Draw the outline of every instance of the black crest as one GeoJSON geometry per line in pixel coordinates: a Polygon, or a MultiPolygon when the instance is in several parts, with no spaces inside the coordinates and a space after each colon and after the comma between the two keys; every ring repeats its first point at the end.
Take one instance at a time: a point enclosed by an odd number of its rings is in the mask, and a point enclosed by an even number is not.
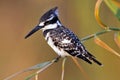
{"type": "Polygon", "coordinates": [[[43,13],[45,14],[41,17],[40,22],[45,21],[48,19],[50,19],[52,17],[57,17],[58,15],[58,7],[55,7],[51,9],[45,13],[43,13]]]}

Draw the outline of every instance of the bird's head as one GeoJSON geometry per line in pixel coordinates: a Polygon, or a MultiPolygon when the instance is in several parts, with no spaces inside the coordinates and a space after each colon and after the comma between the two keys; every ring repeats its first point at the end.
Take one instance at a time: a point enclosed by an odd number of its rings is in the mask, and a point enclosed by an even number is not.
{"type": "Polygon", "coordinates": [[[53,29],[57,27],[58,25],[62,25],[61,24],[58,18],[58,9],[59,8],[55,7],[51,9],[45,13],[44,14],[40,19],[39,24],[31,31],[25,36],[25,40],[27,38],[37,31],[41,29],[44,31],[45,30],[49,29],[53,29]]]}

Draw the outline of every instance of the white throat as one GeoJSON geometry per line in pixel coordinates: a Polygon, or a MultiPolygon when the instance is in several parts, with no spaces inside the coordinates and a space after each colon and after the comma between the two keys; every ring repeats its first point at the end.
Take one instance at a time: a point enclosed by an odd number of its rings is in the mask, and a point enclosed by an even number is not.
{"type": "Polygon", "coordinates": [[[43,27],[45,28],[42,28],[43,31],[51,29],[53,29],[57,28],[58,24],[56,23],[52,24],[50,24],[43,27]]]}

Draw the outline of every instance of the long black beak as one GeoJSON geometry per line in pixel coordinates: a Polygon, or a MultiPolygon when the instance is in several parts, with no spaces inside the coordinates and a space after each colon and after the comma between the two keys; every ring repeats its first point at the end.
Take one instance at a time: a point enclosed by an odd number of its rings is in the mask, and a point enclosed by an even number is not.
{"type": "Polygon", "coordinates": [[[41,26],[37,26],[25,36],[25,40],[27,38],[37,31],[43,27],[41,26]]]}

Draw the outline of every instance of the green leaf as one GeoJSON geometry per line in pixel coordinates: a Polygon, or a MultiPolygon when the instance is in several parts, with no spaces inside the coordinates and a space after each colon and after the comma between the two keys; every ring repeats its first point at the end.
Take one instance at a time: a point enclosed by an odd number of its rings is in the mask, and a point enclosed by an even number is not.
{"type": "Polygon", "coordinates": [[[115,3],[119,3],[114,1],[114,0],[104,0],[107,6],[110,8],[110,9],[118,19],[120,21],[120,8],[115,3]],[[114,2],[115,2],[115,3],[114,2]]]}
{"type": "Polygon", "coordinates": [[[48,62],[44,62],[33,66],[27,69],[29,71],[30,70],[34,70],[42,68],[51,63],[51,61],[46,61],[48,62]]]}
{"type": "Polygon", "coordinates": [[[38,74],[34,73],[30,75],[25,78],[25,80],[29,80],[35,76],[36,75],[38,74]]]}
{"type": "MultiPolygon", "coordinates": [[[[49,61],[38,64],[33,66],[21,71],[17,72],[16,73],[11,75],[12,76],[9,76],[3,80],[8,80],[12,78],[25,72],[27,72],[33,70],[41,69],[45,67],[54,62],[55,62],[56,59],[51,60],[53,61],[49,61]]],[[[37,74],[35,73],[33,74],[29,76],[28,76],[27,80],[28,80],[37,74]]]]}
{"type": "Polygon", "coordinates": [[[30,80],[31,79],[39,73],[41,72],[51,65],[55,62],[56,62],[57,58],[56,58],[51,61],[44,62],[31,67],[25,70],[27,70],[27,71],[39,69],[38,71],[32,74],[25,78],[25,80],[30,80]]]}

